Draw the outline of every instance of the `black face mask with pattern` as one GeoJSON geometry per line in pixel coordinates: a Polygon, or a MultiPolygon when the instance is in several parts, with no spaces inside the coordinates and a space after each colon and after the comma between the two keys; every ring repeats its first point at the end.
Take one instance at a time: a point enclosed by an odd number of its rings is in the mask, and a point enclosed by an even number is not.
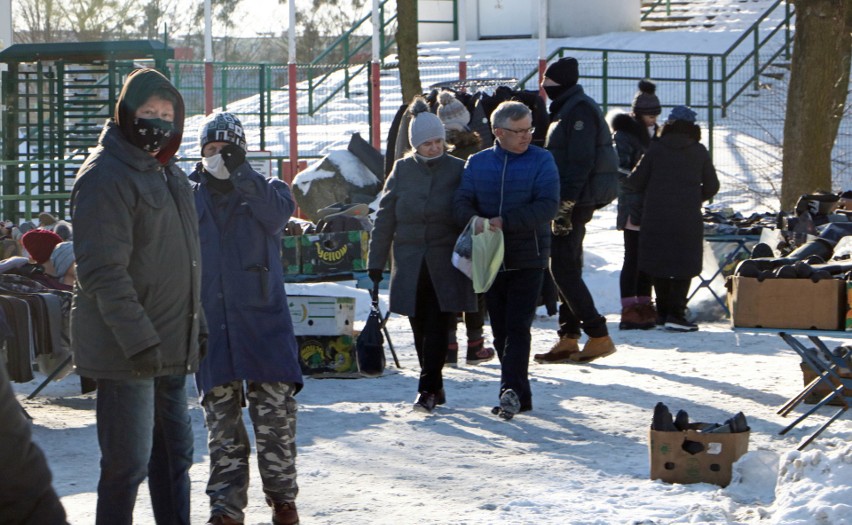
{"type": "Polygon", "coordinates": [[[170,139],[175,129],[174,123],[157,118],[153,119],[137,118],[133,119],[133,129],[134,137],[132,138],[135,145],[147,152],[154,152],[160,150],[170,139]]]}

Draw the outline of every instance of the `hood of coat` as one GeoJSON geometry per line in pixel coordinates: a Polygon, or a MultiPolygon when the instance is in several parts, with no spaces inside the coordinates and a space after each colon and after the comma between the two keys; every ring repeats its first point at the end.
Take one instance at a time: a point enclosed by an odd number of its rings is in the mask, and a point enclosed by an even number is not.
{"type": "Polygon", "coordinates": [[[697,143],[695,139],[685,134],[677,133],[670,133],[658,139],[660,143],[665,146],[672,149],[685,149],[697,143]]]}
{"type": "Polygon", "coordinates": [[[660,137],[664,137],[668,135],[682,135],[690,138],[697,143],[701,140],[701,128],[696,124],[682,120],[667,121],[662,127],[660,131],[660,137]]]}
{"type": "Polygon", "coordinates": [[[619,113],[612,117],[610,124],[613,133],[620,132],[627,133],[634,136],[646,147],[650,144],[651,138],[646,127],[636,118],[626,113],[619,113]]]}
{"type": "Polygon", "coordinates": [[[471,148],[469,147],[481,148],[482,140],[478,132],[472,131],[447,130],[446,142],[456,148],[471,148]]]}
{"type": "Polygon", "coordinates": [[[174,101],[174,125],[175,129],[170,139],[160,150],[155,157],[163,166],[178,150],[181,144],[185,117],[185,107],[183,99],[179,92],[164,75],[155,69],[143,68],[132,71],[127,77],[117,100],[114,116],[114,120],[120,131],[130,144],[133,136],[132,125],[137,109],[142,105],[153,95],[158,95],[162,98],[174,101]]]}

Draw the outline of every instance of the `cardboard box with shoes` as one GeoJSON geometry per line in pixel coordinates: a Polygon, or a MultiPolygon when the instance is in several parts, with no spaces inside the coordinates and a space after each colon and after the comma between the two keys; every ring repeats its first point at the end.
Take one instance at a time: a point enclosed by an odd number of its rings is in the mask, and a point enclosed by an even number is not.
{"type": "Polygon", "coordinates": [[[725,433],[700,432],[698,429],[711,426],[705,423],[693,423],[684,431],[665,431],[649,430],[650,478],[672,483],[712,483],[723,487],[728,485],[732,479],[732,464],[748,451],[749,432],[725,433]]]}

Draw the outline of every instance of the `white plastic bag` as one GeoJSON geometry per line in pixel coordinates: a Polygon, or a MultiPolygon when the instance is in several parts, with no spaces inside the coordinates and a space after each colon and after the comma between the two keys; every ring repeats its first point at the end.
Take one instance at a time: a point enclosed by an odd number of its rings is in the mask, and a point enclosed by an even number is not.
{"type": "Polygon", "coordinates": [[[485,293],[492,285],[502,265],[504,256],[504,242],[502,230],[492,230],[486,225],[482,232],[474,234],[472,242],[472,280],[475,293],[485,293]]]}
{"type": "Polygon", "coordinates": [[[451,259],[452,264],[469,278],[472,278],[472,271],[473,235],[475,222],[478,217],[474,216],[470,220],[458,238],[455,244],[451,259]]]}

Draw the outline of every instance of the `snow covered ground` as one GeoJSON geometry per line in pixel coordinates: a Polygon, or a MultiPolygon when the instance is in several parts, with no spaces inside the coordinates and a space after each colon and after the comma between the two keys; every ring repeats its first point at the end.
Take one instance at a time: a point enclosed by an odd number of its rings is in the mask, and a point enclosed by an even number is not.
{"type": "MultiPolygon", "coordinates": [[[[680,334],[657,331],[618,331],[618,280],[622,254],[621,234],[615,230],[613,206],[595,215],[585,242],[587,282],[618,346],[618,353],[587,365],[530,365],[535,410],[504,422],[489,413],[497,398],[499,365],[495,362],[445,371],[448,402],[429,417],[411,411],[419,370],[406,319],[393,315],[388,326],[403,368],[397,370],[390,359],[386,375],[373,379],[308,379],[299,397],[299,510],[304,524],[675,524],[852,524],[852,422],[846,414],[803,452],[795,452],[799,442],[825,421],[831,410],[825,408],[783,437],[777,433],[807,407],[799,407],[788,419],[776,415],[777,408],[802,388],[798,356],[774,333],[732,330],[708,295],[689,305],[703,320],[700,333],[680,334]],[[710,484],[674,485],[649,480],[648,430],[654,405],[661,400],[674,410],[685,409],[693,421],[721,422],[741,410],[751,426],[749,452],[735,466],[734,481],[725,490],[710,484]]],[[[39,373],[34,381],[13,386],[33,421],[34,437],[46,454],[71,524],[93,524],[99,468],[93,394],[81,395],[75,375],[51,384],[33,400],[24,399],[44,378],[39,373]]],[[[192,469],[192,523],[204,523],[209,515],[205,490],[208,461],[202,411],[190,390],[195,439],[195,464],[192,469]]],[[[587,45],[634,45],[637,37],[659,42],[660,47],[706,46],[724,50],[731,33],[720,30],[692,34],[612,35],[597,37],[587,45]]],[[[751,156],[746,156],[741,170],[725,174],[718,203],[743,211],[762,211],[763,205],[742,196],[751,156]]],[[[357,320],[365,321],[369,300],[365,292],[348,285],[288,285],[288,293],[352,294],[358,296],[357,320]]],[[[246,524],[271,523],[254,464],[246,524]]],[[[533,329],[533,352],[545,351],[555,340],[556,319],[540,312],[533,329]]],[[[470,44],[469,53],[495,54],[495,47],[517,50],[529,59],[535,55],[536,42],[470,44]]],[[[134,520],[145,525],[153,520],[146,488],[141,489],[134,520]]],[[[823,337],[830,347],[851,343],[844,333],[830,332],[823,337]]],[[[346,112],[364,111],[356,102],[334,117],[348,131],[346,112]]],[[[744,146],[755,153],[769,148],[751,142],[744,146]]],[[[428,46],[429,54],[453,45],[428,46]]],[[[553,40],[549,48],[567,44],[553,40]]]]}
{"type": "MultiPolygon", "coordinates": [[[[373,379],[308,379],[299,397],[299,510],[305,524],[645,524],[696,523],[719,524],[852,524],[852,421],[843,416],[801,454],[795,447],[832,413],[826,408],[783,437],[777,433],[806,408],[801,406],[789,419],[778,416],[775,411],[802,387],[798,357],[776,334],[731,330],[726,320],[702,323],[700,332],[688,334],[618,330],[618,271],[622,251],[612,212],[607,209],[592,221],[586,249],[588,284],[606,315],[619,351],[589,365],[530,365],[535,409],[506,423],[489,413],[496,400],[500,369],[496,362],[445,371],[448,403],[429,416],[411,411],[419,371],[406,319],[393,315],[388,326],[403,369],[397,370],[390,359],[386,376],[373,379]],[[734,481],[726,490],[710,484],[674,485],[649,480],[648,433],[653,407],[659,401],[688,412],[692,421],[720,422],[743,410],[752,429],[748,453],[736,464],[734,481]]],[[[23,400],[43,376],[15,387],[24,406],[32,416],[35,439],[45,451],[72,525],[94,522],[98,459],[93,394],[81,395],[75,375],[51,384],[34,400],[23,400]]],[[[208,515],[205,487],[208,464],[202,410],[193,399],[191,410],[196,438],[192,501],[193,523],[204,523],[208,515]]],[[[365,321],[369,302],[365,291],[338,285],[288,285],[288,293],[352,294],[358,297],[356,319],[365,321]]],[[[257,473],[253,470],[246,524],[270,524],[257,473]]],[[[556,319],[540,314],[533,328],[533,351],[545,351],[555,340],[556,319]]],[[[135,512],[136,523],[152,523],[149,499],[143,486],[135,512]]],[[[835,332],[823,339],[832,347],[850,340],[835,332]]],[[[698,311],[709,307],[705,303],[690,305],[698,311]]]]}

